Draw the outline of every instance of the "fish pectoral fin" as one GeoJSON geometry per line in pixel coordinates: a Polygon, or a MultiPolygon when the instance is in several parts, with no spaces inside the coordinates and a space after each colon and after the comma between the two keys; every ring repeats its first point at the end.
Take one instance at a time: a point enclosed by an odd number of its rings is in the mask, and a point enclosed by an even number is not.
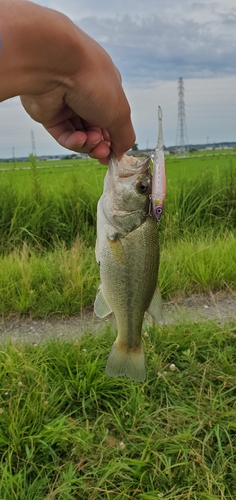
{"type": "Polygon", "coordinates": [[[119,263],[120,265],[124,266],[126,262],[124,250],[121,240],[119,238],[115,239],[110,239],[109,237],[109,245],[112,256],[115,262],[119,263]]]}
{"type": "Polygon", "coordinates": [[[147,311],[157,323],[162,324],[164,323],[163,309],[162,306],[162,299],[160,290],[158,282],[151,302],[149,307],[147,311]]]}
{"type": "Polygon", "coordinates": [[[140,349],[134,351],[121,347],[118,342],[115,341],[110,352],[107,362],[106,369],[106,374],[112,377],[118,377],[125,376],[135,381],[140,382],[144,382],[146,377],[145,360],[144,349],[142,344],[140,345],[140,349]]]}
{"type": "Polygon", "coordinates": [[[112,311],[103,294],[102,287],[102,285],[100,285],[95,301],[94,306],[94,311],[97,316],[101,318],[103,318],[110,314],[112,311]]]}

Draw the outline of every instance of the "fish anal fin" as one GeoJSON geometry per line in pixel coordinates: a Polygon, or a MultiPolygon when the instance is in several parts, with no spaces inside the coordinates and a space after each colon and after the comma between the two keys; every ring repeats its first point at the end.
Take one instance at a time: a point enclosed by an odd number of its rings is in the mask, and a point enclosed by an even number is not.
{"type": "Polygon", "coordinates": [[[151,302],[149,307],[147,311],[157,323],[162,324],[164,323],[164,318],[163,314],[162,301],[161,294],[158,282],[151,302]]]}
{"type": "Polygon", "coordinates": [[[107,361],[106,370],[106,374],[112,377],[120,377],[125,376],[135,381],[140,382],[144,382],[146,377],[145,360],[144,350],[142,344],[140,345],[140,349],[132,350],[126,349],[122,346],[116,341],[115,341],[112,347],[107,361]]]}
{"type": "Polygon", "coordinates": [[[97,294],[95,300],[94,307],[94,311],[97,316],[101,318],[103,318],[110,314],[112,311],[104,296],[102,289],[102,286],[100,286],[97,294]]]}
{"type": "Polygon", "coordinates": [[[95,247],[95,257],[97,262],[99,263],[100,259],[99,250],[99,241],[97,237],[95,247]]]}

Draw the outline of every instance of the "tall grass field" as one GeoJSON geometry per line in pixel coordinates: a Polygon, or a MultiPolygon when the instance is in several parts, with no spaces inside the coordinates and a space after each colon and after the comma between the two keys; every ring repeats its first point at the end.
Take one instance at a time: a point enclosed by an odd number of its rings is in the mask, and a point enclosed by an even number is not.
{"type": "MultiPolygon", "coordinates": [[[[94,160],[56,160],[52,162],[37,162],[33,159],[27,163],[10,169],[9,164],[1,164],[0,179],[0,314],[5,317],[11,314],[27,314],[33,317],[42,317],[48,314],[76,314],[86,307],[91,307],[99,281],[99,270],[94,257],[96,234],[96,206],[102,190],[106,168],[94,160]]],[[[159,225],[161,260],[159,279],[163,297],[167,298],[199,292],[217,291],[235,288],[236,282],[235,242],[236,220],[236,157],[232,154],[216,155],[198,157],[193,155],[189,158],[168,157],[166,161],[167,181],[167,194],[164,214],[159,225]]]]}
{"type": "MultiPolygon", "coordinates": [[[[143,336],[148,378],[142,385],[126,379],[113,379],[106,376],[104,369],[109,351],[116,334],[109,325],[101,335],[90,330],[76,341],[53,340],[36,344],[12,342],[10,338],[0,343],[0,500],[236,500],[236,325],[232,323],[204,322],[148,327],[143,336]]],[[[33,157],[29,163],[0,164],[0,255],[0,312],[2,320],[13,315],[42,318],[51,315],[77,315],[93,304],[99,280],[99,271],[94,254],[96,234],[96,205],[101,193],[106,168],[94,160],[69,160],[50,162],[38,162],[33,157]]],[[[168,157],[166,161],[167,181],[167,194],[164,214],[159,225],[161,260],[159,279],[163,299],[172,300],[194,293],[208,293],[220,291],[236,292],[236,159],[233,151],[226,154],[218,153],[187,158],[168,157]]]]}

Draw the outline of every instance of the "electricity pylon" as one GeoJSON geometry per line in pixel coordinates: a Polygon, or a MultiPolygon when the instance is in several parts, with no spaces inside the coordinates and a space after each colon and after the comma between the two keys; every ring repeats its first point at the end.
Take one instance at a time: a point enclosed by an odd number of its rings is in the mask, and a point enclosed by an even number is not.
{"type": "Polygon", "coordinates": [[[182,154],[188,151],[188,143],[187,130],[185,113],[184,90],[184,85],[183,78],[179,78],[178,85],[178,120],[177,124],[176,145],[176,152],[182,154]]]}
{"type": "Polygon", "coordinates": [[[35,157],[35,159],[37,155],[36,154],[36,148],[35,141],[34,132],[35,131],[31,130],[31,139],[32,149],[32,153],[35,157]]]}

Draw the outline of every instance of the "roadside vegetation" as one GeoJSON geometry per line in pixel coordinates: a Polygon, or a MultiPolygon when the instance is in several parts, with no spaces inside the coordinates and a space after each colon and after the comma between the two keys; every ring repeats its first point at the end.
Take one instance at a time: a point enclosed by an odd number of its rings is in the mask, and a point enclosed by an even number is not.
{"type": "Polygon", "coordinates": [[[78,343],[53,341],[32,346],[8,343],[0,353],[0,384],[1,388],[0,421],[0,498],[6,500],[86,500],[159,500],[235,500],[236,492],[236,417],[235,397],[236,375],[235,360],[236,330],[234,325],[222,327],[213,322],[148,329],[144,338],[147,363],[147,381],[142,385],[126,379],[111,379],[104,374],[104,367],[114,335],[109,329],[100,336],[88,335],[81,338],[78,343]]]}
{"type": "MultiPolygon", "coordinates": [[[[61,163],[38,165],[32,157],[27,170],[8,170],[0,172],[0,314],[5,317],[17,313],[40,317],[50,314],[69,315],[79,313],[86,307],[91,307],[99,281],[99,270],[94,257],[96,234],[96,208],[98,199],[102,191],[103,180],[106,168],[91,160],[67,161],[61,163]]],[[[160,236],[161,258],[159,277],[163,297],[168,299],[193,293],[232,289],[236,288],[236,158],[232,156],[218,155],[200,158],[193,156],[185,159],[175,158],[166,158],[167,182],[167,196],[164,214],[160,224],[160,236]]]]}
{"type": "MultiPolygon", "coordinates": [[[[143,337],[146,356],[147,380],[142,385],[127,379],[113,379],[106,376],[104,368],[115,334],[110,326],[100,335],[91,331],[74,341],[53,340],[36,344],[15,343],[5,338],[0,347],[0,500],[189,500],[236,500],[236,394],[236,326],[229,323],[223,326],[214,322],[148,327],[143,337]]],[[[94,161],[75,162],[65,167],[38,168],[32,158],[30,170],[11,170],[0,172],[0,314],[3,319],[13,314],[25,314],[31,317],[42,317],[53,314],[66,315],[77,314],[93,303],[99,281],[99,271],[94,255],[96,232],[96,204],[101,193],[105,168],[94,161]]],[[[160,228],[161,263],[159,277],[163,298],[171,298],[197,293],[236,289],[236,166],[234,157],[207,158],[203,169],[198,159],[167,159],[167,200],[160,228]]]]}

